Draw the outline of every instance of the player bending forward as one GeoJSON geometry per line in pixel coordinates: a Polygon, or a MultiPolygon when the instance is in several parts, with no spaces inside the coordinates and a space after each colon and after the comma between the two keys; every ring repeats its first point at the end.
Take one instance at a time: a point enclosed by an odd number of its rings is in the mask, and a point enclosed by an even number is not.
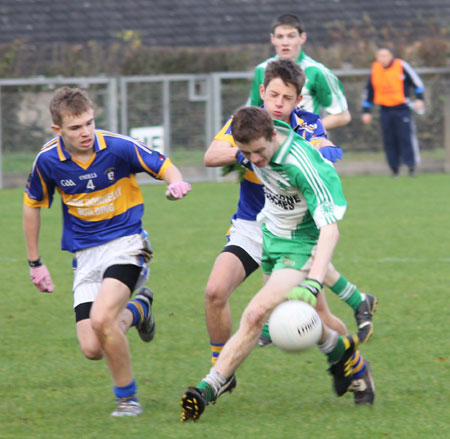
{"type": "MultiPolygon", "coordinates": [[[[285,123],[278,121],[273,122],[268,113],[261,108],[247,107],[237,110],[232,123],[232,132],[240,152],[253,164],[256,174],[265,187],[266,203],[258,218],[263,226],[263,246],[262,267],[266,283],[250,302],[244,311],[238,331],[228,340],[210,373],[195,387],[188,387],[181,400],[183,421],[196,420],[201,416],[207,404],[214,403],[221,394],[232,389],[234,373],[250,353],[257,341],[261,329],[275,307],[284,300],[302,300],[316,306],[317,301],[323,300],[322,284],[339,237],[337,221],[343,218],[346,208],[346,203],[339,178],[333,166],[322,158],[319,152],[297,134],[285,123]],[[285,208],[282,199],[289,199],[293,207],[285,208]]],[[[355,404],[374,403],[375,391],[369,364],[357,350],[358,338],[354,336],[343,336],[331,329],[322,321],[323,331],[317,347],[327,356],[336,394],[340,397],[349,390],[355,392],[355,404]]]]}

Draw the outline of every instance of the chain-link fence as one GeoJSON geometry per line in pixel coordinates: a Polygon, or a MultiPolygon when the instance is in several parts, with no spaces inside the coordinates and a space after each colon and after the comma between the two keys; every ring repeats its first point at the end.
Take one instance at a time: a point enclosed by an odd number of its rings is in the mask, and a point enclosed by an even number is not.
{"type": "MultiPolygon", "coordinates": [[[[203,166],[203,155],[212,139],[235,109],[246,102],[253,72],[221,72],[205,75],[178,75],[134,76],[114,78],[48,78],[6,79],[0,80],[0,188],[25,185],[26,176],[39,149],[53,135],[48,105],[55,87],[67,84],[85,88],[96,105],[96,123],[97,127],[132,135],[169,155],[189,181],[215,180],[220,179],[220,169],[208,169],[203,166]]],[[[450,68],[416,69],[425,81],[427,114],[416,117],[420,146],[423,154],[435,163],[429,170],[450,170],[450,157],[446,159],[445,150],[450,151],[450,134],[445,135],[445,127],[450,125],[448,105],[450,101],[450,68]]],[[[368,70],[336,71],[342,81],[348,100],[353,119],[348,126],[333,131],[329,134],[333,141],[344,149],[344,164],[351,164],[353,173],[360,173],[361,160],[354,166],[355,157],[360,156],[369,161],[373,155],[378,161],[383,160],[380,130],[377,120],[370,126],[361,125],[360,118],[361,97],[369,74],[368,70]]]]}

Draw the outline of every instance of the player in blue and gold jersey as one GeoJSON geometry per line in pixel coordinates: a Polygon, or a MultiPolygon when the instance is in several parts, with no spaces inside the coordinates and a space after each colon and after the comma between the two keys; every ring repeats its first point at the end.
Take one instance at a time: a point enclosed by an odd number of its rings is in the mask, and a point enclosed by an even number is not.
{"type": "MultiPolygon", "coordinates": [[[[248,162],[237,149],[231,131],[232,118],[230,118],[211,144],[205,155],[205,166],[221,166],[238,161],[247,167],[240,185],[240,195],[237,211],[233,216],[227,244],[217,258],[212,269],[205,291],[206,324],[210,338],[213,365],[224,344],[231,335],[232,323],[228,299],[234,290],[252,273],[261,265],[262,237],[261,227],[256,218],[264,204],[264,192],[263,187],[248,162]]],[[[288,123],[294,131],[317,148],[325,158],[333,162],[342,157],[342,151],[326,138],[326,131],[318,115],[296,108],[302,97],[301,92],[305,79],[304,73],[298,65],[289,59],[279,59],[268,64],[265,73],[264,83],[261,87],[261,96],[264,102],[264,107],[272,117],[288,123]]],[[[333,292],[354,309],[361,341],[366,342],[372,332],[371,316],[375,305],[375,297],[362,293],[330,264],[325,283],[333,292]]],[[[347,332],[345,324],[326,308],[318,309],[329,326],[343,334],[347,332]]],[[[260,346],[271,341],[266,327],[259,341],[260,346]]]]}
{"type": "Polygon", "coordinates": [[[117,406],[112,416],[136,416],[143,412],[137,398],[137,386],[133,377],[128,344],[124,333],[132,326],[136,327],[142,340],[150,342],[156,330],[151,307],[154,293],[142,285],[148,278],[148,263],[153,253],[148,236],[142,225],[144,209],[143,197],[136,181],[136,173],[144,172],[167,183],[166,197],[171,200],[183,198],[190,190],[190,185],[182,180],[182,175],[166,156],[127,136],[95,129],[93,104],[85,92],[76,88],[62,87],[55,92],[50,104],[53,123],[52,128],[58,136],[45,144],[35,159],[25,191],[23,214],[24,228],[31,279],[39,291],[51,293],[54,287],[49,271],[41,262],[38,244],[41,217],[39,209],[51,207],[55,190],[61,195],[63,215],[62,249],[73,253],[75,273],[73,286],[77,336],[83,353],[88,359],[97,360],[105,356],[114,384],[117,406]],[[133,301],[128,301],[135,288],[139,290],[133,301]]]}

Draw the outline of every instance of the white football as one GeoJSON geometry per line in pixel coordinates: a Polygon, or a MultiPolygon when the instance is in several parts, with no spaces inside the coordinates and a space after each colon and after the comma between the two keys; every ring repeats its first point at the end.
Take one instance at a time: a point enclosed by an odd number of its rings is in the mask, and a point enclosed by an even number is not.
{"type": "Polygon", "coordinates": [[[305,302],[298,300],[290,300],[281,303],[275,308],[270,317],[269,322],[269,332],[273,343],[279,348],[283,350],[292,352],[306,350],[317,344],[321,336],[322,330],[322,324],[319,316],[314,308],[305,302]]]}

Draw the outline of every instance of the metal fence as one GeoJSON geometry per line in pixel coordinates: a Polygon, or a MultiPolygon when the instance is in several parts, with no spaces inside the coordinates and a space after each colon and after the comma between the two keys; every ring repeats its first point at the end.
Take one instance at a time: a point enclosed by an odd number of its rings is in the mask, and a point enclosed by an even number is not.
{"type": "MultiPolygon", "coordinates": [[[[0,187],[23,186],[36,152],[52,135],[48,104],[55,87],[67,84],[85,88],[96,105],[96,123],[98,127],[131,135],[162,151],[170,156],[189,181],[220,180],[220,170],[203,167],[203,152],[229,116],[238,107],[246,103],[253,72],[219,72],[200,75],[195,74],[113,77],[0,79],[0,187]]],[[[450,124],[450,68],[423,68],[417,70],[425,82],[427,114],[416,118],[420,144],[423,151],[438,151],[437,157],[442,155],[450,172],[450,153],[447,160],[442,152],[445,144],[450,152],[450,136],[444,132],[450,124]]],[[[349,126],[331,132],[332,140],[347,152],[376,152],[382,149],[379,125],[375,123],[368,127],[361,124],[359,120],[361,98],[370,70],[338,70],[337,74],[343,82],[353,119],[349,126]]]]}

